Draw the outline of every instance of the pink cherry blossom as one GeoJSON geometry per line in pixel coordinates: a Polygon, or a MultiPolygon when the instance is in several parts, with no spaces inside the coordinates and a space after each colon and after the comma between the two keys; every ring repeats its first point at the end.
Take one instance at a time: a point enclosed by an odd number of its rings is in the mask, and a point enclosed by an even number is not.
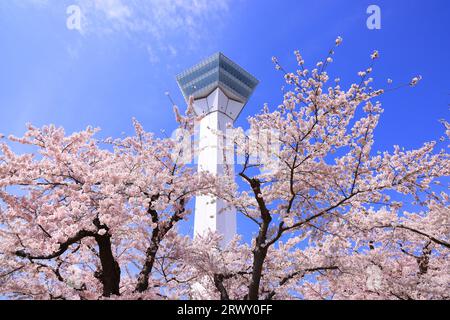
{"type": "MultiPolygon", "coordinates": [[[[389,150],[375,150],[374,144],[377,125],[382,119],[383,109],[377,99],[386,90],[373,88],[375,80],[366,76],[373,71],[373,61],[360,73],[356,83],[344,89],[337,81],[330,84],[327,69],[335,52],[331,49],[324,61],[309,70],[298,50],[294,54],[300,69],[290,73],[273,57],[275,68],[283,73],[286,84],[281,103],[275,109],[265,105],[262,112],[248,119],[248,126],[254,132],[275,131],[279,149],[267,149],[272,153],[254,161],[243,151],[244,163],[218,177],[194,169],[179,158],[176,141],[146,132],[140,123],[134,120],[135,134],[127,138],[98,140],[98,129],[91,128],[71,134],[52,125],[39,128],[29,125],[23,137],[11,136],[0,141],[0,294],[13,298],[40,299],[423,299],[449,299],[449,282],[450,218],[448,184],[450,169],[448,146],[444,141],[450,137],[450,124],[441,119],[446,136],[443,142],[428,141],[417,149],[407,150],[395,145],[389,150]],[[211,233],[193,239],[179,232],[177,226],[190,217],[189,202],[195,196],[213,194],[236,208],[252,227],[251,233],[222,246],[220,235],[211,233]],[[18,145],[29,152],[14,152],[18,145]],[[251,241],[243,241],[251,234],[251,241]]],[[[193,132],[197,118],[191,97],[185,114],[174,108],[176,120],[181,129],[193,132]]],[[[238,150],[249,150],[242,128],[232,138],[238,150]]],[[[342,38],[337,37],[336,46],[342,45],[342,38]]],[[[379,57],[375,50],[372,61],[379,57]]]]}

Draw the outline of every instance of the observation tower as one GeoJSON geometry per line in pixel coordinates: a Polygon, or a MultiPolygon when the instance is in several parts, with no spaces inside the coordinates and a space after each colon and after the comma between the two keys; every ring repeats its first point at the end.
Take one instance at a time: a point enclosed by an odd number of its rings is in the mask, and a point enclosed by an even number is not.
{"type": "MultiPolygon", "coordinates": [[[[223,175],[226,160],[229,164],[229,168],[233,168],[234,161],[225,159],[222,138],[216,133],[220,131],[224,132],[227,128],[235,122],[258,84],[258,80],[234,62],[220,52],[211,56],[176,76],[177,82],[186,101],[188,101],[191,95],[194,99],[194,110],[197,115],[204,115],[199,125],[199,140],[198,171],[206,171],[218,175],[223,175]]],[[[236,209],[229,206],[221,199],[209,195],[195,197],[194,236],[201,235],[209,231],[217,232],[223,235],[223,244],[228,243],[236,233],[236,209]]]]}

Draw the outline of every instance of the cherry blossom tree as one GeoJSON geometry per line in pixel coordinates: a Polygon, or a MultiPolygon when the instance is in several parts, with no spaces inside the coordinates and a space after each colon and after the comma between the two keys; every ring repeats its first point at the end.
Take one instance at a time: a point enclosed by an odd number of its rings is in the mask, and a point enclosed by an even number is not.
{"type": "MultiPolygon", "coordinates": [[[[90,128],[66,137],[63,129],[52,126],[37,128],[30,125],[23,138],[9,137],[10,143],[1,143],[0,168],[0,199],[2,204],[0,214],[0,265],[1,293],[14,298],[53,299],[97,299],[103,297],[140,298],[178,297],[180,286],[171,284],[185,279],[184,273],[177,277],[177,265],[172,261],[166,262],[164,256],[175,256],[174,244],[185,241],[174,230],[178,222],[187,218],[189,211],[185,206],[195,192],[209,186],[206,178],[196,174],[179,160],[179,155],[173,153],[175,141],[171,139],[158,139],[146,132],[138,122],[134,121],[135,135],[122,139],[99,141],[93,137],[98,130],[90,128]],[[15,154],[10,147],[13,142],[32,149],[31,153],[15,154]]],[[[178,118],[183,129],[188,128],[193,117],[189,116],[178,118]]]]}
{"type": "MultiPolygon", "coordinates": [[[[448,299],[450,231],[448,200],[448,188],[440,184],[449,174],[449,155],[444,146],[439,151],[437,142],[427,142],[419,149],[406,151],[396,145],[392,151],[377,152],[373,150],[374,133],[383,110],[377,99],[383,94],[394,89],[373,89],[373,65],[380,55],[376,50],[372,55],[370,67],[358,73],[359,81],[344,91],[337,78],[334,85],[328,85],[329,77],[326,69],[333,61],[334,49],[311,70],[307,69],[300,53],[296,50],[295,54],[299,69],[295,72],[287,72],[274,57],[275,68],[283,73],[289,90],[284,93],[283,103],[271,113],[266,105],[262,113],[248,119],[254,140],[237,133],[234,141],[240,150],[244,150],[244,163],[238,173],[242,184],[233,183],[233,176],[217,194],[254,223],[255,236],[250,244],[232,244],[224,249],[211,240],[195,247],[197,254],[195,270],[206,273],[203,281],[204,295],[224,299],[289,299],[294,298],[319,299],[448,299]],[[255,159],[251,146],[258,143],[258,133],[275,130],[273,137],[280,146],[280,151],[255,159]],[[406,207],[414,207],[417,213],[406,213],[406,207]]],[[[418,76],[404,86],[415,87],[422,78],[418,76]]],[[[336,41],[336,47],[342,43],[340,36],[336,41]]],[[[264,153],[268,151],[263,145],[258,145],[264,153]]],[[[448,134],[449,123],[443,121],[448,134]]]]}
{"type": "MultiPolygon", "coordinates": [[[[266,105],[261,113],[249,118],[250,136],[243,135],[241,130],[234,130],[231,138],[244,162],[218,178],[195,170],[185,162],[181,140],[155,137],[134,120],[135,136],[117,139],[96,140],[97,130],[91,128],[69,135],[56,126],[30,127],[23,137],[11,137],[0,145],[0,293],[13,298],[40,299],[282,299],[448,299],[450,232],[448,182],[450,167],[447,141],[450,136],[450,125],[442,119],[447,134],[437,142],[428,142],[418,149],[407,150],[395,145],[391,151],[378,151],[373,148],[375,131],[383,111],[377,98],[398,88],[374,89],[372,74],[379,52],[372,52],[370,65],[358,74],[359,80],[344,90],[338,79],[329,85],[328,66],[333,62],[335,47],[312,70],[308,69],[299,52],[295,52],[298,70],[288,73],[274,57],[275,68],[283,73],[286,83],[282,104],[272,111],[266,105]],[[188,203],[192,196],[213,194],[223,199],[254,225],[252,237],[238,236],[226,246],[222,246],[220,234],[211,234],[191,238],[177,232],[177,225],[189,217],[188,203]],[[16,145],[31,151],[22,153],[12,151],[16,145]]],[[[196,122],[191,99],[184,117],[175,107],[176,118],[180,128],[192,134],[196,122]]],[[[415,87],[422,79],[418,75],[404,86],[415,87]]],[[[343,42],[339,36],[336,47],[343,42]]]]}

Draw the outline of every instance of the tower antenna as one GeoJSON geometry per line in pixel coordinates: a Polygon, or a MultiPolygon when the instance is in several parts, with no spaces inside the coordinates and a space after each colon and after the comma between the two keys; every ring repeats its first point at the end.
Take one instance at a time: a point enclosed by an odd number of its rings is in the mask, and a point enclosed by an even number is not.
{"type": "Polygon", "coordinates": [[[171,96],[169,91],[166,91],[165,94],[168,98],[172,105],[173,106],[175,106],[176,105],[174,101],[171,96]]]}

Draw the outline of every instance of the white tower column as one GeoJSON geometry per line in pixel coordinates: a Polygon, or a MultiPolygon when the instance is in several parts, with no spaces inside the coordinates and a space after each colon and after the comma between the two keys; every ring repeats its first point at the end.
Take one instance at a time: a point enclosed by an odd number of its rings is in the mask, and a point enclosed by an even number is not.
{"type": "MultiPolygon", "coordinates": [[[[198,171],[206,171],[218,176],[223,175],[226,169],[230,175],[234,175],[234,159],[229,159],[225,155],[224,147],[226,143],[218,132],[225,133],[228,127],[233,124],[234,119],[230,117],[229,113],[237,112],[242,109],[243,104],[239,102],[229,99],[219,87],[206,98],[194,101],[194,107],[197,111],[204,110],[205,104],[207,104],[209,112],[200,122],[199,137],[198,171]]],[[[227,243],[233,238],[236,233],[236,210],[223,200],[214,196],[209,195],[207,196],[197,196],[195,204],[194,236],[199,235],[203,235],[209,232],[217,232],[223,236],[223,244],[227,243]]]]}

